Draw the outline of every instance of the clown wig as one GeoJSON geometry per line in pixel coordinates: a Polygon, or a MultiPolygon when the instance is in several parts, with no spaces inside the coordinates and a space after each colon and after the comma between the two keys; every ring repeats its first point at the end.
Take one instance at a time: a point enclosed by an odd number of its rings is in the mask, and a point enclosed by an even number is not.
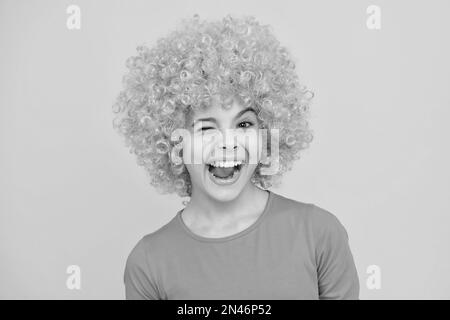
{"type": "Polygon", "coordinates": [[[263,189],[279,185],[283,174],[292,169],[293,162],[300,158],[300,151],[307,148],[313,139],[313,132],[309,127],[310,103],[314,93],[299,82],[294,62],[287,48],[281,45],[274,35],[269,25],[262,25],[250,16],[239,18],[228,15],[221,20],[212,22],[202,21],[197,14],[191,18],[182,20],[177,29],[157,40],[154,46],[141,45],[137,47],[137,54],[128,58],[126,62],[127,71],[122,80],[123,88],[113,105],[114,120],[112,125],[124,138],[126,146],[136,155],[138,165],[143,166],[148,174],[151,183],[161,194],[176,193],[182,197],[190,197],[192,187],[189,175],[183,163],[177,160],[180,144],[171,140],[171,133],[178,128],[185,128],[188,114],[200,108],[207,108],[215,97],[219,97],[219,101],[225,101],[231,96],[238,96],[243,104],[254,108],[260,121],[259,128],[279,130],[278,153],[278,170],[276,174],[262,175],[259,165],[251,178],[251,182],[263,189]]]}

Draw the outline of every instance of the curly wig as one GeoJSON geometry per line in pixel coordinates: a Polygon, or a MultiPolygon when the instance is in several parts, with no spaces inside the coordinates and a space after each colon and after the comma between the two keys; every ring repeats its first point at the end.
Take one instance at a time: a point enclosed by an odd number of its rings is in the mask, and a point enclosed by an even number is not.
{"type": "Polygon", "coordinates": [[[276,174],[262,175],[259,164],[251,179],[252,183],[264,189],[279,185],[283,174],[292,169],[293,162],[300,158],[300,151],[308,147],[313,138],[313,132],[309,127],[310,103],[314,93],[301,84],[295,70],[295,64],[287,48],[280,45],[269,25],[261,25],[251,16],[238,18],[228,15],[220,21],[209,22],[202,21],[197,14],[191,18],[181,20],[180,26],[165,37],[158,39],[155,46],[149,47],[143,44],[137,47],[137,54],[128,58],[126,62],[127,72],[122,80],[123,88],[113,106],[114,119],[113,126],[125,139],[126,146],[137,156],[137,164],[144,167],[150,178],[150,182],[161,194],[176,193],[182,197],[190,197],[192,185],[185,165],[175,160],[180,151],[179,143],[171,141],[171,133],[178,128],[185,128],[188,113],[207,107],[216,95],[226,108],[227,97],[236,96],[247,106],[253,106],[258,116],[259,128],[279,129],[278,155],[278,170],[276,174]]]}

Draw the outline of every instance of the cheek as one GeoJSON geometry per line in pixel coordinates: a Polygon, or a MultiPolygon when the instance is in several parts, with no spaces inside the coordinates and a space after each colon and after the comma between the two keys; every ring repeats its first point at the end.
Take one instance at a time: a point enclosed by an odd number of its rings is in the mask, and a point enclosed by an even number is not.
{"type": "Polygon", "coordinates": [[[264,147],[263,142],[262,134],[260,130],[247,132],[247,134],[240,136],[239,139],[241,145],[247,152],[249,157],[248,162],[249,166],[252,166],[256,168],[257,165],[262,156],[263,148],[264,147]]]}
{"type": "Polygon", "coordinates": [[[249,164],[247,168],[247,176],[250,177],[253,175],[257,167],[257,165],[255,164],[249,164]]]}
{"type": "Polygon", "coordinates": [[[182,154],[183,162],[188,168],[191,163],[190,157],[191,153],[192,145],[190,142],[191,141],[183,141],[182,150],[182,154]]]}
{"type": "Polygon", "coordinates": [[[193,135],[190,139],[183,144],[183,160],[186,165],[203,165],[205,161],[205,156],[208,146],[206,142],[205,138],[200,135],[193,135]]]}
{"type": "Polygon", "coordinates": [[[189,164],[185,166],[190,176],[191,180],[195,181],[199,181],[203,175],[203,174],[205,167],[204,165],[200,164],[189,164]]]}

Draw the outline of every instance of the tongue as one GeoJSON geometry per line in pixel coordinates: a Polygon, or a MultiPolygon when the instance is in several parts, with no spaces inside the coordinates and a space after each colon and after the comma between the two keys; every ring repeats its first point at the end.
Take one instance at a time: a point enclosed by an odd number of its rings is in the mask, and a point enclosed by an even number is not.
{"type": "Polygon", "coordinates": [[[226,167],[228,168],[222,167],[212,167],[212,168],[210,171],[216,176],[220,178],[226,178],[233,175],[234,173],[235,167],[226,167]]]}

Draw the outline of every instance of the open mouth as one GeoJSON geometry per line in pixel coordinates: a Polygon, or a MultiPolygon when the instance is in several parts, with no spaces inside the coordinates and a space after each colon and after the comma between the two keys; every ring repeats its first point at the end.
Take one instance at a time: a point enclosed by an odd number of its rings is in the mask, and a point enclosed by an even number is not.
{"type": "Polygon", "coordinates": [[[233,164],[229,164],[225,166],[214,165],[212,164],[208,164],[208,169],[211,178],[215,183],[220,185],[233,183],[238,180],[239,176],[240,176],[241,170],[244,164],[243,162],[236,162],[233,164]]]}
{"type": "Polygon", "coordinates": [[[208,169],[214,176],[218,178],[225,179],[232,177],[235,172],[239,172],[242,166],[242,164],[236,164],[235,166],[229,167],[214,167],[212,164],[208,165],[208,169]]]}

